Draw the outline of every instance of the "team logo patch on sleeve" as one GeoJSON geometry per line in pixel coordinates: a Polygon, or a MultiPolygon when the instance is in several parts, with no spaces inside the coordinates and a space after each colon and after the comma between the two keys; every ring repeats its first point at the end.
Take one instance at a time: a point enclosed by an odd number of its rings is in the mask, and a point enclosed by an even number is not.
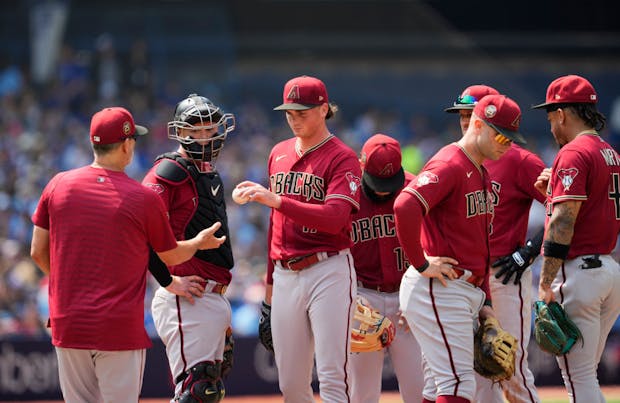
{"type": "Polygon", "coordinates": [[[146,183],[145,186],[149,188],[159,194],[163,193],[165,190],[164,186],[160,185],[162,184],[154,183],[146,183]]]}
{"type": "Polygon", "coordinates": [[[420,173],[417,178],[417,184],[418,186],[422,186],[439,182],[439,177],[435,174],[429,171],[425,171],[421,173],[420,173]]]}
{"type": "Polygon", "coordinates": [[[355,195],[357,192],[359,188],[361,183],[361,179],[353,174],[352,172],[347,172],[345,175],[346,180],[349,182],[349,187],[351,194],[351,195],[355,195]]]}
{"type": "Polygon", "coordinates": [[[568,191],[573,183],[575,178],[578,174],[579,172],[577,168],[570,168],[566,169],[562,169],[558,170],[557,174],[560,179],[565,191],[568,191]]]}

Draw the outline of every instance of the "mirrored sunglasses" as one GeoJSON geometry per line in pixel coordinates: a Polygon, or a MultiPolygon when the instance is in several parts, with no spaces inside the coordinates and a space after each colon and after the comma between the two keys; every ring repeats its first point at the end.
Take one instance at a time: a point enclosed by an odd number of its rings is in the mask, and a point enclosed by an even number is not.
{"type": "Polygon", "coordinates": [[[465,96],[461,96],[457,97],[457,99],[455,103],[455,105],[472,105],[476,103],[478,101],[477,98],[471,95],[463,95],[465,96]]]}

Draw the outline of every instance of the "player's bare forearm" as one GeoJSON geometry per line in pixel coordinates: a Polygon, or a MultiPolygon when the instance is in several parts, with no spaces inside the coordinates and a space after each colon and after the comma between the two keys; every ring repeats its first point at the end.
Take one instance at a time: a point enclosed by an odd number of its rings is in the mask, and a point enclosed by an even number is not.
{"type": "Polygon", "coordinates": [[[43,228],[34,225],[31,246],[31,256],[33,260],[46,275],[49,275],[50,271],[50,242],[49,231],[43,228]]]}
{"type": "Polygon", "coordinates": [[[496,318],[496,315],[492,307],[487,305],[482,305],[484,306],[480,309],[479,314],[480,322],[482,322],[486,319],[491,317],[496,318]]]}
{"type": "Polygon", "coordinates": [[[556,276],[563,261],[564,260],[556,258],[548,257],[543,257],[543,264],[540,277],[540,288],[543,290],[548,290],[556,276]]]}
{"type": "MultiPolygon", "coordinates": [[[[568,201],[554,205],[552,216],[549,222],[545,242],[551,242],[563,245],[570,245],[574,232],[574,225],[582,202],[574,201],[568,201]]],[[[555,278],[564,260],[558,257],[544,256],[542,265],[539,289],[540,294],[548,294],[551,284],[555,278]]]]}
{"type": "Polygon", "coordinates": [[[265,301],[268,305],[272,305],[271,304],[273,289],[273,284],[267,284],[265,290],[265,301]]]}

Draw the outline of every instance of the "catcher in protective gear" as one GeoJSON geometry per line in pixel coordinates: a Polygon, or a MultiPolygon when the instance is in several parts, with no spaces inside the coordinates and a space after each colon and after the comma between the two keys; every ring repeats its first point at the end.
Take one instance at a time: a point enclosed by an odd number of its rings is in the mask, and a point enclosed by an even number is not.
{"type": "Polygon", "coordinates": [[[535,318],[534,330],[536,342],[542,350],[557,356],[567,354],[577,341],[581,339],[583,343],[582,335],[578,327],[568,316],[561,305],[555,301],[551,301],[548,305],[543,301],[536,301],[534,304],[535,318]]]}
{"type": "Polygon", "coordinates": [[[351,352],[367,352],[378,351],[390,345],[395,336],[395,326],[389,319],[376,310],[371,307],[366,300],[358,296],[357,303],[354,315],[354,323],[351,332],[351,352]]]}
{"type": "Polygon", "coordinates": [[[510,379],[514,373],[515,369],[515,357],[517,345],[517,341],[515,337],[501,328],[497,320],[492,317],[488,317],[479,326],[474,336],[474,368],[476,372],[485,377],[494,381],[501,381],[510,379]]]}

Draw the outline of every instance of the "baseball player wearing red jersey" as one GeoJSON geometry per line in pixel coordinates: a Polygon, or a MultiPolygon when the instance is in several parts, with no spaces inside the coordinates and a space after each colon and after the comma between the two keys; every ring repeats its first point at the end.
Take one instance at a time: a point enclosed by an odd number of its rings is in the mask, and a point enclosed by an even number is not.
{"type": "Polygon", "coordinates": [[[446,146],[428,161],[417,178],[407,185],[396,199],[394,206],[397,235],[411,264],[403,277],[400,290],[400,307],[422,349],[425,383],[423,395],[426,402],[448,403],[473,401],[476,387],[473,364],[473,330],[478,318],[482,320],[495,316],[489,286],[489,235],[493,213],[490,178],[482,163],[487,159],[498,159],[509,150],[511,141],[525,142],[518,130],[521,113],[517,104],[506,96],[488,95],[476,103],[468,130],[458,142],[446,146]]]}
{"type": "Polygon", "coordinates": [[[124,169],[132,160],[137,137],[146,133],[146,129],[135,125],[132,115],[124,108],[106,108],[92,116],[90,134],[94,155],[92,165],[57,174],[45,188],[32,218],[34,225],[31,253],[33,259],[50,278],[49,287],[50,322],[53,344],[56,348],[61,389],[65,402],[138,402],[145,362],[145,349],[152,345],[144,327],[144,304],[149,246],[153,248],[161,259],[169,264],[178,264],[190,258],[197,249],[217,248],[225,239],[212,236],[220,223],[198,233],[195,238],[177,242],[170,227],[164,206],[156,195],[125,174],[124,169]]]}
{"type": "MultiPolygon", "coordinates": [[[[492,265],[490,279],[490,287],[495,314],[506,331],[515,336],[518,341],[516,355],[516,373],[507,381],[496,383],[476,373],[476,399],[481,402],[494,402],[503,403],[500,387],[509,402],[540,402],[534,382],[534,377],[528,366],[527,351],[531,333],[532,281],[532,273],[529,267],[535,257],[539,254],[542,242],[542,228],[532,240],[525,240],[528,223],[529,212],[534,198],[543,204],[546,198],[533,186],[539,174],[545,167],[541,159],[533,153],[513,143],[508,151],[499,160],[486,160],[483,165],[488,171],[491,182],[492,201],[495,211],[490,239],[490,252],[492,265]]],[[[446,112],[459,113],[462,133],[466,132],[475,104],[486,95],[498,95],[498,91],[486,85],[473,85],[466,88],[451,107],[445,109],[446,112]]]]}
{"type": "Polygon", "coordinates": [[[597,94],[589,81],[580,76],[568,75],[555,80],[547,87],[546,102],[533,108],[545,108],[552,133],[560,148],[551,169],[543,172],[537,185],[541,191],[547,189],[547,218],[543,248],[543,260],[539,288],[539,298],[547,302],[556,300],[563,305],[567,313],[583,333],[583,343],[578,343],[566,354],[557,358],[571,402],[605,402],[596,373],[609,332],[620,313],[620,267],[610,254],[616,245],[620,228],[620,156],[598,133],[604,127],[605,118],[596,108],[597,94]]]}
{"type": "MultiPolygon", "coordinates": [[[[224,386],[222,376],[228,374],[230,361],[223,360],[227,330],[231,323],[231,307],[224,295],[227,286],[230,282],[233,259],[227,220],[223,183],[214,165],[228,134],[235,129],[235,120],[232,114],[224,112],[209,99],[192,93],[176,105],[174,119],[168,123],[168,137],[181,143],[177,151],[159,156],[153,167],[144,178],[143,184],[155,191],[164,202],[176,238],[180,240],[192,237],[195,233],[217,221],[223,223],[216,235],[226,235],[226,241],[220,248],[207,251],[199,251],[187,262],[170,267],[171,273],[181,275],[198,275],[206,280],[204,296],[191,305],[161,288],[156,291],[152,303],[152,313],[157,331],[165,345],[171,371],[175,384],[175,398],[181,402],[218,402],[224,397],[224,386]]],[[[151,265],[157,265],[159,260],[151,258],[151,265]]]]}
{"type": "Polygon", "coordinates": [[[314,402],[311,385],[313,361],[315,357],[321,399],[326,402],[351,402],[351,384],[349,355],[351,327],[357,290],[356,276],[350,249],[351,213],[359,210],[360,186],[360,167],[355,152],[328,131],[326,120],[336,112],[336,106],[330,104],[324,83],[315,77],[302,76],[289,80],[284,87],[283,104],[273,109],[286,111],[286,118],[295,137],[274,145],[269,158],[270,190],[250,181],[240,182],[241,196],[271,207],[266,304],[271,303],[271,328],[280,388],[286,402],[303,403],[314,402]]]}
{"type": "MultiPolygon", "coordinates": [[[[399,323],[400,316],[398,294],[401,278],[409,264],[396,235],[394,220],[393,204],[396,196],[407,183],[413,179],[413,175],[404,171],[401,165],[402,158],[400,145],[397,140],[383,134],[375,134],[365,143],[360,154],[360,162],[362,170],[362,190],[359,211],[353,215],[352,232],[353,246],[351,250],[354,259],[358,285],[358,295],[366,299],[372,307],[378,310],[394,323],[399,323]]],[[[421,402],[423,379],[420,348],[412,333],[407,327],[399,326],[394,340],[389,346],[380,351],[372,352],[352,353],[351,359],[352,373],[352,401],[360,403],[380,402],[382,372],[385,353],[389,355],[398,380],[400,393],[404,402],[421,402]]]]}

